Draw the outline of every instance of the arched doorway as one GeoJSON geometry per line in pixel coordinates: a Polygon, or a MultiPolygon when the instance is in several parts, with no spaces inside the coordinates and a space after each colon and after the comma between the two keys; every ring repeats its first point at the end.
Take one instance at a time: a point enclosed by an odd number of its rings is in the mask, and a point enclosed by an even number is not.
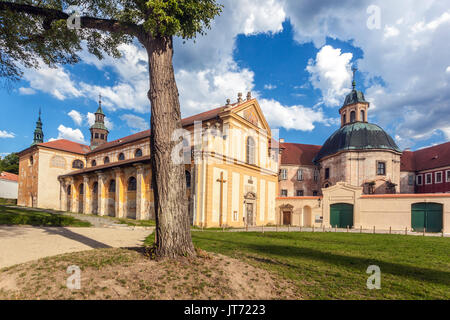
{"type": "Polygon", "coordinates": [[[292,222],[293,214],[293,206],[289,204],[284,205],[280,206],[280,221],[282,225],[292,225],[293,221],[292,222]]]}
{"type": "Polygon", "coordinates": [[[91,197],[92,203],[92,213],[94,214],[98,214],[98,182],[94,182],[92,189],[92,199],[91,197]]]}
{"type": "Polygon", "coordinates": [[[109,182],[108,189],[107,211],[108,216],[116,217],[115,208],[115,204],[116,186],[116,182],[114,179],[109,182]]]}
{"type": "Polygon", "coordinates": [[[411,215],[411,226],[414,231],[421,232],[425,231],[428,232],[441,232],[443,228],[443,205],[438,203],[416,203],[412,204],[411,215]]]}
{"type": "Polygon", "coordinates": [[[304,206],[303,209],[302,226],[309,227],[313,226],[312,225],[312,213],[311,207],[307,206],[304,206]]]}
{"type": "Polygon", "coordinates": [[[136,219],[136,199],[137,181],[135,177],[131,177],[128,179],[127,188],[127,202],[126,209],[127,207],[127,212],[126,214],[127,218],[136,219]]]}
{"type": "Polygon", "coordinates": [[[81,183],[78,188],[78,200],[77,198],[78,206],[78,213],[83,213],[84,207],[84,185],[85,184],[81,183]]]}
{"type": "Polygon", "coordinates": [[[348,228],[346,227],[352,228],[353,226],[353,204],[339,203],[338,204],[334,204],[330,206],[330,223],[332,227],[343,228],[348,228]]]}
{"type": "Polygon", "coordinates": [[[68,185],[67,188],[67,200],[66,198],[67,202],[67,211],[70,212],[71,212],[71,202],[72,204],[71,197],[72,199],[71,193],[72,189],[71,185],[68,185]]]}

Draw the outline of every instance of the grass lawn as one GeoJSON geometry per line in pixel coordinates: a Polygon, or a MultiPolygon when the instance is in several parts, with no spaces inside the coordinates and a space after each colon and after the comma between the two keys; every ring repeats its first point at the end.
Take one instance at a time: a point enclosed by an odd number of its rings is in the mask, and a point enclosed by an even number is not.
{"type": "Polygon", "coordinates": [[[40,226],[61,227],[65,227],[69,226],[74,227],[89,227],[92,225],[88,222],[82,221],[69,216],[65,216],[56,214],[53,214],[37,210],[27,209],[12,208],[0,205],[0,225],[25,225],[40,226]]]}
{"type": "MultiPolygon", "coordinates": [[[[219,253],[243,260],[253,265],[276,273],[283,278],[294,282],[301,295],[307,299],[450,299],[450,238],[391,235],[383,235],[332,233],[301,233],[297,232],[283,233],[228,232],[201,231],[192,233],[195,245],[207,251],[219,253]],[[369,265],[378,265],[381,270],[381,290],[367,290],[366,283],[369,276],[366,272],[369,265]]],[[[151,241],[152,235],[147,240],[151,241]]]]}

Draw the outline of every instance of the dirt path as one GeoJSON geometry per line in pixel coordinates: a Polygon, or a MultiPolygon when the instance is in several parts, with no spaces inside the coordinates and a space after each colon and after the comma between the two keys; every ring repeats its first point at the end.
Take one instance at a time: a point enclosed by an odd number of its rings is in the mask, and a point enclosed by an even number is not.
{"type": "Polygon", "coordinates": [[[129,228],[91,228],[37,227],[15,226],[10,227],[0,226],[0,269],[17,264],[35,260],[44,257],[67,253],[99,248],[105,248],[132,247],[141,246],[145,238],[154,231],[151,229],[137,229],[133,230],[129,228]]]}

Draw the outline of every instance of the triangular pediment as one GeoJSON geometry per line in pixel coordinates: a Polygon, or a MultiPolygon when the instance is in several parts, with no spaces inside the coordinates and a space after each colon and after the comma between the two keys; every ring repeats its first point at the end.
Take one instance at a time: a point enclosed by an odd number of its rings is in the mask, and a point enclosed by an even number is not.
{"type": "Polygon", "coordinates": [[[256,99],[251,100],[246,102],[236,107],[231,110],[232,114],[233,114],[242,120],[246,123],[252,125],[268,132],[270,136],[270,128],[258,103],[256,99]]]}

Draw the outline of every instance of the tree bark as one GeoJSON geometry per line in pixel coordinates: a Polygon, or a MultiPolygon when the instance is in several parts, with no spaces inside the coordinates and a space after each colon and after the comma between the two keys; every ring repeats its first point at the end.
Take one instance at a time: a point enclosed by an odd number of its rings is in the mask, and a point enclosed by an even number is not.
{"type": "Polygon", "coordinates": [[[194,256],[195,252],[191,236],[185,180],[185,169],[184,164],[175,164],[171,158],[172,150],[179,141],[171,141],[174,130],[182,128],[178,89],[175,80],[172,60],[173,54],[173,44],[172,37],[159,37],[149,39],[144,46],[147,50],[149,59],[150,87],[148,94],[151,104],[151,135],[150,142],[151,148],[152,176],[156,221],[156,257],[161,258],[174,258],[182,256],[194,256]]]}

